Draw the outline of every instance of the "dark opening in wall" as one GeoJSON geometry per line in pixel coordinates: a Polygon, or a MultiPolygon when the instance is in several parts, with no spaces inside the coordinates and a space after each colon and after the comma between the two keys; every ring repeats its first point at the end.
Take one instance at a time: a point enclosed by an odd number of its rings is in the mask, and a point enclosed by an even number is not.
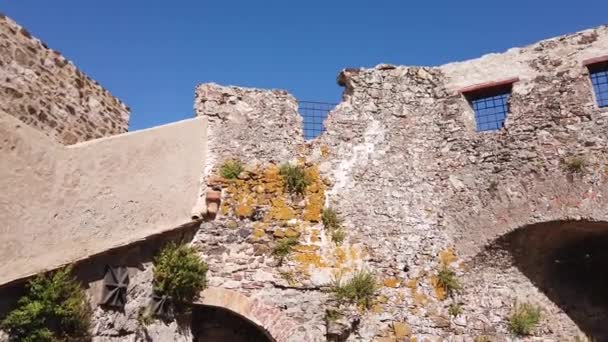
{"type": "Polygon", "coordinates": [[[568,315],[587,336],[598,341],[608,341],[608,278],[608,222],[574,221],[555,221],[526,226],[504,235],[487,248],[482,259],[496,263],[515,266],[539,289],[568,315]],[[504,259],[505,254],[508,260],[504,259]]]}
{"type": "Polygon", "coordinates": [[[195,342],[272,342],[274,341],[265,331],[249,320],[229,310],[217,307],[202,305],[197,305],[193,307],[192,316],[192,332],[195,342]]]}
{"type": "Polygon", "coordinates": [[[459,90],[465,97],[474,111],[477,131],[491,131],[498,130],[504,127],[504,124],[509,111],[509,99],[512,89],[512,85],[519,79],[515,78],[502,81],[476,85],[459,90]]]}
{"type": "Polygon", "coordinates": [[[608,107],[608,61],[587,65],[589,69],[591,82],[592,84],[596,100],[599,107],[608,107]]]}

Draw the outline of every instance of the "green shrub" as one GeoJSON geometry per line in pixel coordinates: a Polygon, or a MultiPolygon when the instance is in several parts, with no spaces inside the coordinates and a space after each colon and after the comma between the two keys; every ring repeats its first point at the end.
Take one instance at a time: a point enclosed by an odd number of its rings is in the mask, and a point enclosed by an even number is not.
{"type": "Polygon", "coordinates": [[[447,266],[443,266],[438,272],[437,281],[437,285],[445,290],[445,293],[451,296],[455,292],[461,288],[461,286],[458,280],[454,271],[447,266]]]}
{"type": "Polygon", "coordinates": [[[280,166],[279,172],[283,179],[285,184],[285,188],[287,192],[294,194],[303,194],[306,188],[310,183],[310,181],[306,175],[305,171],[303,167],[296,165],[292,165],[287,163],[280,166]]]}
{"type": "Polygon", "coordinates": [[[293,238],[284,238],[280,240],[279,240],[275,246],[272,251],[272,255],[278,258],[279,262],[279,264],[283,264],[284,259],[291,251],[293,246],[297,245],[298,243],[297,239],[293,238]]]}
{"type": "Polygon", "coordinates": [[[350,279],[346,283],[342,284],[339,278],[334,284],[333,291],[339,301],[344,301],[353,302],[366,308],[370,307],[373,298],[378,288],[376,278],[371,272],[363,271],[358,272],[350,279]]]}
{"type": "Polygon", "coordinates": [[[459,303],[452,303],[448,309],[448,313],[452,316],[455,317],[461,314],[462,312],[462,305],[459,303]]]}
{"type": "Polygon", "coordinates": [[[91,316],[91,311],[84,291],[77,280],[71,274],[71,267],[67,267],[48,275],[39,275],[28,283],[25,295],[19,299],[17,308],[10,312],[1,323],[1,328],[9,334],[12,340],[27,342],[37,342],[71,340],[85,341],[90,339],[89,331],[91,316]]]}
{"type": "Polygon", "coordinates": [[[338,245],[342,243],[346,237],[346,231],[345,233],[344,229],[338,229],[331,232],[331,238],[334,243],[338,245]]]}
{"type": "Polygon", "coordinates": [[[339,218],[336,211],[332,208],[324,208],[322,212],[322,216],[321,216],[324,227],[329,230],[333,230],[338,229],[340,228],[342,223],[342,219],[339,218]]]}
{"type": "Polygon", "coordinates": [[[236,179],[241,172],[243,171],[243,167],[242,163],[238,160],[229,160],[224,162],[222,166],[220,168],[220,174],[223,178],[230,179],[236,179]]]}
{"type": "Polygon", "coordinates": [[[193,300],[206,285],[206,274],[208,270],[208,266],[201,260],[194,248],[186,245],[177,245],[174,243],[170,243],[161,250],[154,260],[154,290],[157,294],[170,296],[176,306],[177,311],[184,309],[183,305],[193,300]]]}
{"type": "Polygon", "coordinates": [[[574,157],[564,161],[564,167],[567,172],[572,173],[583,173],[585,169],[586,163],[584,159],[580,157],[574,157]]]}
{"type": "Polygon", "coordinates": [[[509,318],[509,331],[514,334],[518,336],[523,336],[530,335],[533,329],[540,321],[541,315],[540,308],[528,303],[524,303],[520,305],[516,305],[513,313],[509,318]]]}

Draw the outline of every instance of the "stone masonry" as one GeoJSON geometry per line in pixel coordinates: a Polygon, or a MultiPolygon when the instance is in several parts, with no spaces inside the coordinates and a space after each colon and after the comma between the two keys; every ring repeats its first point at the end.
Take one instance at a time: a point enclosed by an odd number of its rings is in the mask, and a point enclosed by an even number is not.
{"type": "Polygon", "coordinates": [[[24,28],[11,19],[0,13],[0,110],[7,112],[29,125],[52,137],[62,144],[69,145],[80,142],[126,132],[128,128],[129,118],[129,108],[97,83],[75,67],[73,63],[56,51],[48,48],[42,41],[34,37],[24,28]]]}
{"type": "MultiPolygon", "coordinates": [[[[473,60],[434,67],[410,67],[382,64],[373,68],[345,69],[338,75],[338,83],[345,88],[343,100],[325,121],[326,131],[313,141],[304,141],[296,100],[286,92],[203,84],[195,90],[195,114],[208,121],[206,154],[190,231],[178,237],[195,247],[209,267],[208,287],[194,304],[226,309],[249,321],[275,341],[376,341],[380,342],[415,341],[479,342],[484,341],[603,341],[607,339],[608,302],[606,298],[608,250],[608,108],[598,108],[589,78],[588,60],[608,60],[608,25],[473,60]],[[507,82],[512,84],[508,115],[503,129],[487,132],[476,132],[475,116],[464,91],[507,82]],[[334,288],[362,270],[375,275],[377,289],[367,305],[337,300],[334,288]],[[510,316],[521,302],[540,307],[541,318],[528,337],[516,337],[509,328],[510,316]],[[299,165],[309,182],[300,194],[288,193],[281,165],[299,165]],[[322,211],[329,208],[336,210],[346,234],[338,241],[322,222],[322,211]],[[239,160],[244,167],[235,179],[225,179],[220,171],[225,162],[239,160]],[[441,284],[440,273],[449,269],[460,287],[451,293],[441,284]],[[286,240],[294,243],[284,256],[275,252],[286,240]]],[[[79,266],[78,275],[87,285],[94,309],[94,341],[192,341],[192,332],[174,322],[141,322],[137,315],[150,298],[154,248],[143,242],[140,247],[126,246],[130,253],[115,250],[107,261],[98,256],[79,266]],[[89,277],[106,263],[126,266],[129,256],[130,278],[125,309],[114,311],[95,306],[99,275],[89,277]]],[[[157,235],[156,246],[181,234],[174,230],[171,236],[157,235]]],[[[188,329],[205,322],[190,321],[188,329]]]]}

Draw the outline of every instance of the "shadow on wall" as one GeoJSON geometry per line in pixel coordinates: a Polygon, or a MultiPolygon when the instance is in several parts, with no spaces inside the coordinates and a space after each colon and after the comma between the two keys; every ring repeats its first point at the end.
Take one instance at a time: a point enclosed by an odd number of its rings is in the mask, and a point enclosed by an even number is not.
{"type": "Polygon", "coordinates": [[[574,221],[553,221],[526,226],[500,237],[482,253],[478,256],[484,264],[495,262],[504,265],[504,260],[500,256],[505,256],[551,300],[563,310],[579,327],[588,336],[600,341],[608,341],[608,259],[608,222],[574,221]]]}
{"type": "Polygon", "coordinates": [[[216,342],[275,342],[268,333],[264,331],[251,321],[229,310],[217,307],[202,305],[197,305],[193,307],[192,318],[192,324],[191,329],[195,342],[213,341],[216,342]]]}

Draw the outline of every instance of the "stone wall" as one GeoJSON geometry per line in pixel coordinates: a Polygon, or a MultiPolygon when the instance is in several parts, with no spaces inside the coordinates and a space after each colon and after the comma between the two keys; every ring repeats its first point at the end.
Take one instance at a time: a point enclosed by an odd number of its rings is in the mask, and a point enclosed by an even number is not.
{"type": "Polygon", "coordinates": [[[128,128],[130,109],[93,80],[76,68],[74,64],[57,51],[50,49],[41,41],[11,19],[0,13],[0,110],[12,115],[29,125],[43,132],[57,141],[66,145],[126,132],[128,128]]]}
{"type": "MultiPolygon", "coordinates": [[[[407,322],[416,338],[467,340],[486,333],[500,340],[508,337],[508,317],[515,301],[531,301],[541,304],[545,317],[537,333],[546,338],[575,338],[584,325],[574,321],[567,308],[553,298],[548,299],[546,291],[524,275],[525,271],[506,260],[487,266],[487,258],[475,257],[497,238],[515,229],[536,223],[563,220],[607,220],[606,195],[607,109],[597,109],[584,60],[608,54],[608,27],[603,27],[544,41],[528,47],[434,68],[380,65],[372,69],[347,69],[341,73],[338,81],[346,87],[344,99],[325,121],[327,131],[314,144],[315,150],[328,150],[329,160],[319,162],[322,173],[335,182],[327,201],[341,210],[351,233],[369,247],[373,268],[383,277],[396,277],[401,283],[396,289],[383,288],[382,293],[390,299],[383,315],[368,315],[361,324],[361,340],[371,340],[393,321],[407,322]],[[476,133],[473,110],[458,89],[482,83],[500,81],[516,77],[520,80],[513,85],[509,114],[504,129],[494,132],[476,133]],[[443,299],[444,295],[436,289],[436,275],[443,264],[452,267],[464,286],[459,298],[443,299]],[[584,173],[567,171],[567,163],[575,157],[585,161],[584,173]],[[447,311],[451,302],[462,302],[463,314],[452,318],[447,311]]],[[[583,332],[601,339],[603,332],[587,328],[583,332]]],[[[532,243],[525,248],[540,248],[532,243]]]]}

